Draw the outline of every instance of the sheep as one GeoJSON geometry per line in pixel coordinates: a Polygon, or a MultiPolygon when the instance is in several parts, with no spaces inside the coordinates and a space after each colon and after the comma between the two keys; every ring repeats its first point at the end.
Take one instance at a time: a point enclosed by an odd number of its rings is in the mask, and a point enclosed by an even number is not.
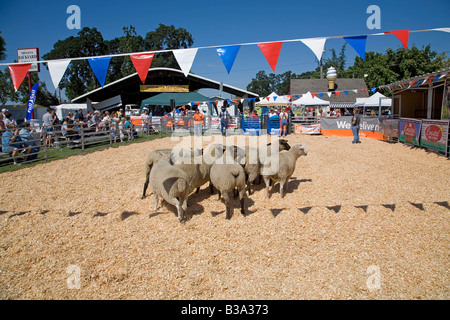
{"type": "Polygon", "coordinates": [[[232,157],[227,152],[225,155],[215,161],[210,170],[210,180],[214,187],[218,189],[219,193],[219,201],[222,194],[223,196],[226,208],[226,219],[230,219],[232,215],[232,210],[230,202],[230,192],[238,189],[241,208],[241,214],[245,215],[244,205],[245,191],[245,173],[243,168],[240,164],[236,163],[232,157]]]}
{"type": "Polygon", "coordinates": [[[190,191],[188,178],[185,172],[179,168],[173,166],[168,162],[164,160],[159,160],[154,166],[150,174],[150,183],[151,189],[154,195],[155,204],[154,211],[156,214],[158,206],[158,197],[161,196],[167,203],[174,205],[177,209],[179,223],[184,221],[184,214],[187,208],[187,201],[190,191]]]}
{"type": "MultiPolygon", "coordinates": [[[[251,193],[251,184],[260,174],[260,169],[266,158],[270,157],[272,152],[271,143],[266,145],[268,146],[262,148],[246,146],[245,151],[241,150],[238,150],[238,162],[242,164],[243,163],[244,170],[246,175],[246,180],[247,188],[249,195],[253,194],[251,193]],[[243,152],[245,157],[243,162],[241,161],[243,152]]],[[[279,151],[288,150],[291,148],[287,140],[283,139],[279,139],[279,151]]]]}
{"type": "Polygon", "coordinates": [[[201,155],[202,150],[198,149],[191,149],[193,150],[185,149],[179,149],[175,148],[173,149],[162,149],[154,150],[150,151],[147,157],[145,164],[145,179],[142,197],[143,200],[146,196],[146,191],[148,187],[149,183],[150,174],[154,165],[162,159],[166,161],[172,161],[180,156],[183,157],[187,154],[188,155],[194,154],[195,155],[201,155]]]}
{"type": "Polygon", "coordinates": [[[291,147],[289,151],[283,152],[278,153],[280,154],[273,155],[265,161],[261,171],[266,187],[266,195],[269,199],[269,183],[271,178],[275,181],[280,181],[280,199],[284,197],[284,194],[288,187],[288,183],[289,179],[292,175],[295,169],[296,161],[299,157],[303,155],[307,156],[307,152],[304,145],[296,144],[291,147]]]}

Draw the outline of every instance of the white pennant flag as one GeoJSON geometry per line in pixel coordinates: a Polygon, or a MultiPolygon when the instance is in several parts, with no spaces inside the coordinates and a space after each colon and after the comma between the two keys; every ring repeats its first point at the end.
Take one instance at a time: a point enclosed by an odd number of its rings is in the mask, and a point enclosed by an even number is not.
{"type": "Polygon", "coordinates": [[[55,89],[57,89],[60,82],[68,66],[68,64],[72,61],[69,59],[66,60],[48,61],[47,64],[52,81],[54,85],[55,89]]]}
{"type": "Polygon", "coordinates": [[[187,76],[188,75],[196,55],[198,48],[194,48],[190,49],[184,49],[174,50],[172,51],[179,65],[185,76],[187,76]]]}
{"type": "Polygon", "coordinates": [[[434,30],[437,31],[441,31],[445,32],[450,33],[450,28],[437,28],[433,29],[430,30],[434,30]]]}
{"type": "Polygon", "coordinates": [[[357,93],[359,91],[356,89],[351,90],[355,93],[357,93]]]}
{"type": "Polygon", "coordinates": [[[309,48],[316,56],[319,61],[321,60],[325,44],[326,40],[326,38],[313,38],[311,39],[300,39],[305,45],[309,47],[309,48]]]}
{"type": "Polygon", "coordinates": [[[328,97],[331,97],[332,92],[327,92],[328,97]]]}

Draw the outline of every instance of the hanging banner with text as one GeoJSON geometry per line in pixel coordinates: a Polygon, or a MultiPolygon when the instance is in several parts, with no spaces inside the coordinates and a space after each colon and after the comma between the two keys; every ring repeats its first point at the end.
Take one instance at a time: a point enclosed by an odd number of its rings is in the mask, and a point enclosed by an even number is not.
{"type": "MultiPolygon", "coordinates": [[[[327,136],[353,136],[351,128],[351,116],[343,116],[345,117],[334,118],[330,117],[322,118],[320,123],[321,127],[321,134],[327,136]]],[[[380,125],[380,122],[378,118],[368,118],[362,117],[360,125],[360,137],[367,137],[378,140],[383,140],[383,131],[380,125]]]]}
{"type": "Polygon", "coordinates": [[[320,124],[316,124],[306,125],[295,124],[295,133],[304,134],[320,134],[321,132],[321,126],[320,124]]]}
{"type": "Polygon", "coordinates": [[[422,120],[421,138],[420,145],[428,149],[433,150],[440,152],[447,153],[448,142],[449,126],[449,120],[422,120]]]}

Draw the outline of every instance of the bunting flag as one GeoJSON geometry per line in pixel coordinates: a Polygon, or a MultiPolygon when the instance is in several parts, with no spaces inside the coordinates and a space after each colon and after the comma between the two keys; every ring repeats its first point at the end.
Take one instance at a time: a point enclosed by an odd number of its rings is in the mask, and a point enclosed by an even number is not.
{"type": "Polygon", "coordinates": [[[340,91],[335,91],[336,96],[339,97],[340,93],[340,91]]]}
{"type": "Polygon", "coordinates": [[[375,92],[377,88],[371,88],[373,94],[374,92],[375,94],[375,92]]]}
{"type": "Polygon", "coordinates": [[[29,63],[27,64],[22,64],[10,65],[9,68],[10,73],[15,91],[16,93],[28,72],[29,68],[30,70],[31,64],[29,63]]]}
{"type": "Polygon", "coordinates": [[[436,75],[434,83],[436,83],[440,77],[440,74],[436,75]]]}
{"type": "Polygon", "coordinates": [[[407,48],[409,39],[409,30],[395,30],[393,31],[387,31],[383,33],[386,34],[392,34],[396,36],[402,43],[405,49],[407,48]]]}
{"type": "Polygon", "coordinates": [[[364,60],[365,60],[365,52],[366,42],[367,36],[355,36],[351,37],[344,37],[343,39],[353,47],[360,57],[364,60]]]}
{"type": "Polygon", "coordinates": [[[71,60],[69,59],[65,60],[48,61],[47,65],[50,75],[51,79],[55,89],[56,90],[71,60]]]}
{"type": "Polygon", "coordinates": [[[145,84],[145,82],[152,60],[154,56],[154,52],[149,54],[142,54],[130,55],[131,60],[137,72],[142,83],[145,84]]]}
{"type": "Polygon", "coordinates": [[[348,90],[344,90],[344,92],[347,96],[349,92],[348,90]]]}
{"type": "Polygon", "coordinates": [[[221,59],[228,73],[229,74],[234,63],[237,55],[241,46],[239,45],[234,45],[232,46],[216,47],[217,52],[221,59]]]}
{"type": "Polygon", "coordinates": [[[327,92],[328,97],[331,97],[332,93],[331,91],[329,92],[327,92]]]}
{"type": "Polygon", "coordinates": [[[104,86],[108,69],[111,58],[112,57],[101,57],[97,58],[92,58],[88,59],[90,66],[101,86],[102,87],[104,86]]]}
{"type": "Polygon", "coordinates": [[[258,46],[265,57],[267,61],[271,67],[274,73],[276,68],[276,67],[281,49],[283,42],[273,42],[269,43],[259,43],[258,46]]]}
{"type": "Polygon", "coordinates": [[[323,92],[321,92],[320,94],[319,92],[319,97],[322,98],[323,96],[323,92]]]}
{"type": "Polygon", "coordinates": [[[198,50],[198,48],[191,48],[187,49],[182,49],[174,50],[172,51],[182,71],[186,77],[189,73],[196,55],[198,50]]]}
{"type": "Polygon", "coordinates": [[[326,38],[321,38],[317,39],[313,38],[311,39],[301,39],[300,41],[308,47],[315,55],[319,61],[321,60],[324,49],[326,38]]]}
{"type": "Polygon", "coordinates": [[[433,29],[430,30],[434,30],[437,31],[441,31],[445,32],[450,33],[450,28],[437,28],[433,29]]]}
{"type": "Polygon", "coordinates": [[[314,100],[315,97],[315,93],[312,93],[311,95],[314,100]]]}

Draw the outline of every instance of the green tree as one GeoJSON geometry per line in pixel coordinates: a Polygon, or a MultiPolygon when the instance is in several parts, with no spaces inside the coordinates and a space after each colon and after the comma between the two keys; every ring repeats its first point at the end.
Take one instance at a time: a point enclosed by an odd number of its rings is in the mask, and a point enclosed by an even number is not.
{"type": "Polygon", "coordinates": [[[0,60],[4,60],[6,57],[6,43],[2,36],[1,35],[1,29],[0,31],[0,60]]]}
{"type": "MultiPolygon", "coordinates": [[[[192,35],[184,28],[175,28],[173,25],[167,26],[161,23],[155,31],[151,31],[146,34],[144,41],[144,45],[145,51],[169,50],[174,49],[185,49],[191,47],[194,42],[192,35]]],[[[152,62],[152,67],[165,67],[178,69],[179,67],[176,60],[171,52],[156,53],[152,62]]]]}
{"type": "MultiPolygon", "coordinates": [[[[76,37],[72,36],[56,42],[52,50],[42,56],[46,60],[59,59],[80,57],[97,56],[107,54],[108,47],[104,42],[102,34],[95,28],[91,28],[85,27],[80,31],[76,37]]],[[[88,60],[72,60],[68,68],[59,85],[60,89],[65,89],[66,95],[70,100],[93,89],[99,86],[99,84],[87,61],[88,60]]]]}

